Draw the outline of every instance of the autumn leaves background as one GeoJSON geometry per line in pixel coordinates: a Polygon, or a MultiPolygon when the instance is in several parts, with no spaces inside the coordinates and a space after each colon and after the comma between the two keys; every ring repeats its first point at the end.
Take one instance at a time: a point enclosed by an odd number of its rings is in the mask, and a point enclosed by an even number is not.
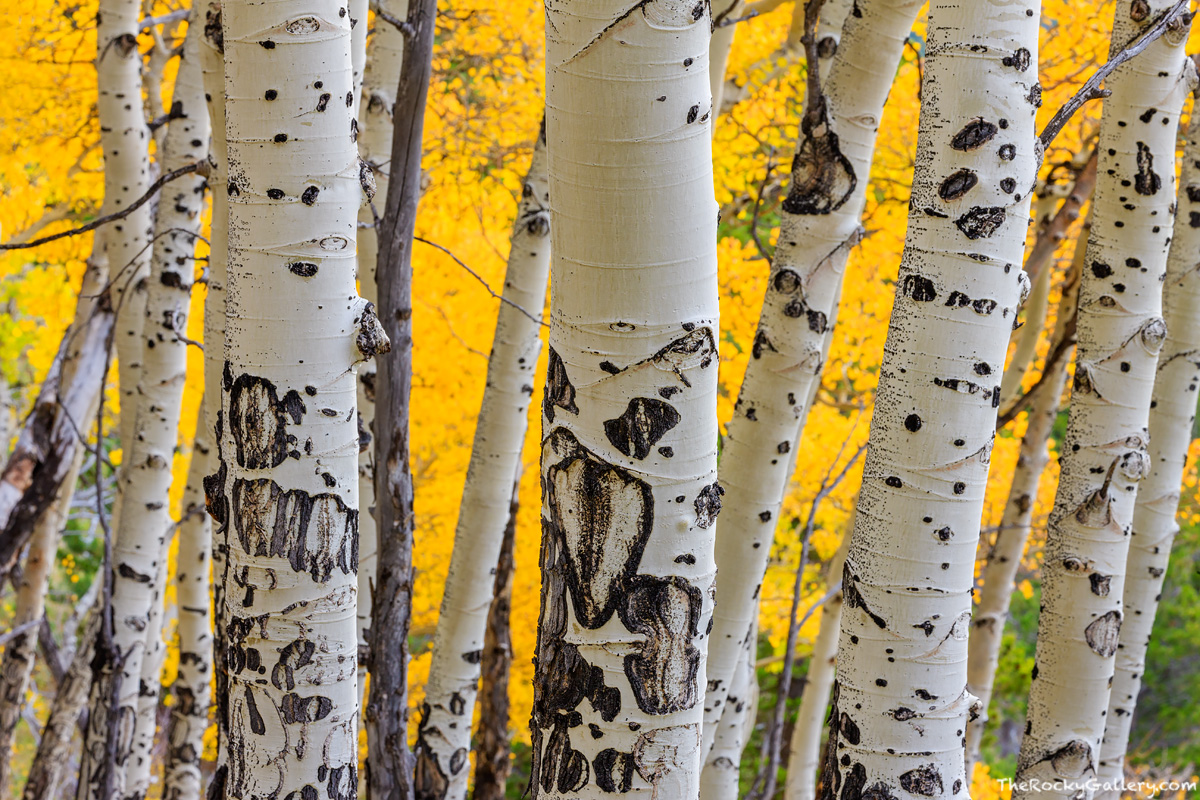
{"type": "MultiPolygon", "coordinates": [[[[424,184],[417,235],[448,248],[496,289],[502,284],[509,232],[542,113],[542,4],[536,0],[451,0],[441,3],[425,135],[424,184]]],[[[781,660],[804,513],[839,447],[864,443],[904,236],[916,133],[925,18],[918,14],[883,116],[863,221],[866,236],[850,257],[832,348],[799,453],[804,453],[780,518],[775,551],[761,592],[759,676],[771,688],[781,660]]],[[[11,11],[0,48],[7,80],[0,90],[0,220],[5,240],[73,227],[97,215],[101,199],[102,165],[95,114],[95,4],[32,0],[11,11]]],[[[728,421],[752,344],[803,100],[803,58],[785,48],[793,21],[791,4],[738,26],[713,145],[717,200],[722,209],[718,246],[721,296],[719,420],[728,421]]],[[[417,502],[412,679],[414,704],[420,704],[496,315],[496,301],[447,255],[418,242],[414,251],[414,368],[412,450],[417,502]]],[[[28,409],[68,323],[92,238],[88,235],[0,257],[0,363],[5,431],[28,409]]],[[[1187,726],[1200,710],[1200,670],[1183,658],[1200,629],[1197,582],[1187,563],[1200,551],[1200,516],[1194,467],[1189,466],[1184,493],[1183,530],[1164,597],[1134,743],[1159,761],[1181,767],[1200,757],[1187,726]]],[[[1011,726],[1020,724],[1032,661],[1039,581],[1035,563],[1057,473],[1053,456],[1033,504],[1034,534],[1019,579],[1011,632],[1005,635],[985,761],[993,775],[1012,774],[1011,726]]],[[[538,605],[538,403],[531,403],[518,516],[513,597],[514,662],[510,690],[519,786],[532,699],[532,654],[538,605]]],[[[1044,97],[1038,127],[1073,93],[1108,51],[1111,2],[1100,7],[1050,0],[1043,9],[1040,67],[1044,97]]],[[[111,467],[122,463],[114,426],[121,399],[112,391],[106,401],[105,464],[88,463],[51,579],[49,617],[56,632],[94,584],[101,558],[100,531],[88,501],[98,479],[111,491],[111,467]]],[[[824,570],[848,528],[858,481],[852,473],[819,511],[802,609],[826,594],[824,570]]],[[[987,496],[982,554],[1000,521],[1026,420],[1021,415],[997,435],[987,496]]],[[[192,347],[171,493],[175,510],[180,506],[200,400],[201,352],[192,347]]],[[[1072,179],[1063,164],[1074,161],[1096,129],[1100,106],[1093,103],[1070,124],[1047,154],[1041,175],[1062,186],[1072,179]]],[[[151,56],[146,117],[157,118],[168,110],[178,60],[151,56]]],[[[139,48],[160,55],[183,38],[182,22],[141,33],[139,48]]],[[[1061,245],[1048,299],[1052,318],[1078,223],[1061,245]]],[[[204,288],[195,287],[187,337],[202,341],[204,288]]],[[[33,752],[29,727],[20,727],[14,766],[20,776],[33,752]]],[[[821,623],[818,612],[801,629],[801,656],[809,651],[821,623]]],[[[169,647],[162,678],[169,686],[178,668],[178,649],[169,647]]],[[[36,687],[30,713],[42,720],[48,706],[36,687]]],[[[169,4],[147,3],[146,16],[161,16],[175,9],[169,4]]],[[[984,780],[987,768],[977,775],[977,797],[998,790],[984,780]]],[[[541,396],[545,355],[535,373],[534,397],[541,396]]],[[[39,665],[35,685],[48,691],[50,678],[39,665]]],[[[1030,384],[1049,346],[1043,335],[1030,384]]],[[[9,594],[0,614],[12,613],[9,594]]]]}

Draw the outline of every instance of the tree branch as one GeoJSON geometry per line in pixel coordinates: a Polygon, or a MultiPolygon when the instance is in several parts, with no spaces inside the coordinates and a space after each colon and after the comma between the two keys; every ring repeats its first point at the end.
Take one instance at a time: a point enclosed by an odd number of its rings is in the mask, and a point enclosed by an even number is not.
{"type": "Polygon", "coordinates": [[[377,2],[374,0],[370,4],[371,11],[374,11],[377,17],[390,24],[400,31],[404,35],[406,39],[411,39],[415,34],[415,29],[407,20],[403,20],[389,13],[377,2]]]}
{"type": "Polygon", "coordinates": [[[413,239],[439,250],[450,257],[463,269],[476,279],[492,297],[508,304],[519,311],[532,321],[543,327],[550,327],[540,317],[533,314],[521,306],[500,294],[497,294],[483,278],[460,259],[450,250],[441,245],[418,236],[414,235],[413,239]]]}
{"type": "Polygon", "coordinates": [[[1127,43],[1119,54],[1112,57],[1089,78],[1078,91],[1054,116],[1046,125],[1039,137],[1044,148],[1048,148],[1064,126],[1076,112],[1088,101],[1109,96],[1109,91],[1098,87],[1117,67],[1138,55],[1174,25],[1188,9],[1191,0],[1178,0],[1175,4],[1161,14],[1158,19],[1127,43]]]}
{"type": "Polygon", "coordinates": [[[105,224],[122,219],[146,203],[166,184],[188,174],[197,173],[205,177],[209,175],[210,165],[206,158],[176,169],[163,175],[151,185],[145,193],[130,205],[119,211],[100,217],[81,227],[57,233],[26,242],[0,244],[0,252],[14,250],[32,248],[54,241],[83,234],[94,230],[105,224]]]}

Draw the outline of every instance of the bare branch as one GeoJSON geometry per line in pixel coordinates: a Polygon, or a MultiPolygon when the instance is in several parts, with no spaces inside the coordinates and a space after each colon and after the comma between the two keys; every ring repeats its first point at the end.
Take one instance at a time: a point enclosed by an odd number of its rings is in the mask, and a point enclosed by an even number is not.
{"type": "Polygon", "coordinates": [[[1127,43],[1120,53],[1111,58],[1090,77],[1077,92],[1054,116],[1046,125],[1039,137],[1044,148],[1048,148],[1064,126],[1076,112],[1088,101],[1109,96],[1108,90],[1099,88],[1100,84],[1118,67],[1144,51],[1147,47],[1175,25],[1189,7],[1190,0],[1178,0],[1175,4],[1161,14],[1158,19],[1127,43]]]}
{"type": "Polygon", "coordinates": [[[400,31],[406,38],[410,38],[414,35],[415,31],[413,27],[407,20],[403,20],[391,14],[382,7],[376,0],[372,0],[370,7],[375,13],[378,18],[390,24],[400,31]]]}
{"type": "Polygon", "coordinates": [[[94,230],[110,222],[122,219],[146,203],[166,184],[188,174],[197,173],[207,177],[209,173],[210,163],[205,159],[183,166],[165,174],[155,181],[143,195],[127,207],[117,212],[100,217],[81,227],[42,237],[29,242],[0,244],[0,252],[4,251],[31,248],[64,238],[80,235],[94,230]]]}
{"type": "Polygon", "coordinates": [[[139,31],[145,31],[157,26],[169,24],[182,21],[188,17],[189,9],[185,8],[173,11],[158,17],[150,17],[143,19],[139,25],[139,31]]]}
{"type": "Polygon", "coordinates": [[[532,321],[544,327],[550,327],[542,319],[504,296],[496,293],[484,279],[446,247],[418,236],[414,235],[413,239],[439,250],[448,256],[479,282],[492,297],[500,300],[518,310],[532,321]]]}

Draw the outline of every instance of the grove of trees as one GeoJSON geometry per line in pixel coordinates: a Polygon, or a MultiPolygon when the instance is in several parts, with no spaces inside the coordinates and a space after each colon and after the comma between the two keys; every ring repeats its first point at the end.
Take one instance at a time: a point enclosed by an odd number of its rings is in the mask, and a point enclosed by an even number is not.
{"type": "Polygon", "coordinates": [[[7,14],[0,133],[0,799],[43,800],[543,800],[631,794],[661,800],[866,800],[1187,797],[1200,781],[1200,504],[1196,415],[1200,375],[1200,51],[1189,0],[294,0],[31,0],[7,14]]]}

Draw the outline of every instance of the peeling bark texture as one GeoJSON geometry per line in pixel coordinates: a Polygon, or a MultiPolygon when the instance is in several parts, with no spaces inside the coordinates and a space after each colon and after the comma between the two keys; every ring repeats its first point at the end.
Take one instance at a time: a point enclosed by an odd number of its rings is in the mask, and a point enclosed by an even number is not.
{"type": "MultiPolygon", "coordinates": [[[[480,661],[475,655],[484,649],[490,603],[494,597],[492,579],[510,519],[513,475],[519,472],[534,382],[533,373],[541,347],[540,325],[519,309],[542,310],[550,267],[550,218],[544,135],[539,133],[514,224],[503,295],[510,302],[500,303],[483,397],[457,523],[453,552],[441,604],[415,752],[418,761],[431,760],[430,768],[447,773],[446,798],[465,800],[469,771],[465,767],[456,772],[448,767],[456,752],[470,749],[471,721],[480,675],[480,661]]],[[[649,439],[641,434],[645,426],[653,427],[645,415],[614,420],[614,429],[630,449],[649,450],[649,439]]],[[[645,399],[671,409],[665,400],[645,399]]],[[[631,408],[643,398],[630,400],[631,408]]]]}
{"type": "Polygon", "coordinates": [[[998,531],[982,572],[982,586],[973,616],[968,646],[968,691],[980,701],[979,713],[969,721],[966,733],[966,775],[973,775],[973,764],[979,760],[980,747],[988,718],[988,710],[1014,583],[1032,525],[1032,515],[1041,478],[1049,460],[1048,441],[1059,410],[1066,381],[1066,356],[1050,360],[1065,338],[1069,336],[1070,321],[1074,319],[1080,278],[1085,258],[1090,219],[1084,226],[1075,248],[1073,263],[1065,279],[1047,358],[1043,367],[1044,381],[1032,400],[1015,470],[998,531]]]}
{"type": "Polygon", "coordinates": [[[423,123],[430,76],[437,7],[436,0],[410,0],[406,20],[412,32],[403,44],[403,55],[392,112],[394,122],[385,208],[378,229],[378,268],[376,276],[382,325],[393,346],[390,353],[377,361],[377,402],[374,431],[376,520],[378,527],[377,579],[373,595],[368,664],[370,691],[365,716],[368,745],[368,791],[372,800],[409,800],[416,793],[437,792],[440,775],[423,771],[408,749],[408,637],[412,608],[413,483],[409,461],[409,415],[412,373],[412,243],[420,192],[423,123]]]}
{"type": "MultiPolygon", "coordinates": [[[[1192,66],[1183,53],[1191,18],[1185,16],[1141,54],[1116,69],[1105,81],[1111,95],[1104,101],[1092,225],[1080,283],[1074,380],[1055,503],[1048,520],[1044,555],[1042,601],[1025,733],[1018,759],[1017,780],[1068,781],[1095,774],[1114,671],[1114,652],[1124,614],[1122,603],[1130,531],[1138,482],[1148,473],[1147,424],[1158,356],[1167,332],[1160,312],[1174,200],[1174,148],[1180,109],[1194,83],[1192,66]],[[1108,591],[1097,591],[1096,575],[1108,591]]],[[[1171,4],[1150,1],[1150,16],[1142,18],[1146,0],[1119,0],[1114,11],[1112,55],[1171,4]]],[[[1050,795],[1068,797],[1074,790],[1049,791],[1050,795]]],[[[1013,791],[1018,800],[1029,792],[1013,791]]]]}
{"type": "Polygon", "coordinates": [[[61,800],[60,785],[64,769],[70,764],[74,730],[87,700],[92,678],[92,664],[97,636],[101,626],[101,615],[94,610],[89,616],[70,666],[58,686],[48,719],[41,732],[41,737],[22,792],[22,800],[61,800]]]}
{"type": "MultiPolygon", "coordinates": [[[[137,45],[141,3],[137,0],[101,0],[97,13],[97,62],[98,91],[97,108],[100,131],[100,146],[104,156],[104,199],[100,214],[112,214],[129,206],[149,189],[151,181],[148,147],[150,139],[142,101],[142,58],[137,45]]],[[[113,287],[113,300],[118,313],[116,342],[121,410],[119,425],[120,442],[127,453],[132,444],[136,414],[136,398],[143,349],[141,329],[145,308],[145,281],[150,261],[149,245],[153,226],[151,204],[145,204],[109,227],[104,239],[113,287]]]]}
{"type": "MultiPolygon", "coordinates": [[[[818,771],[821,755],[821,740],[831,691],[834,681],[840,623],[844,596],[839,592],[826,601],[823,608],[819,633],[814,643],[791,741],[784,796],[785,800],[815,800],[818,771]]],[[[851,538],[848,530],[837,552],[829,564],[826,581],[829,586],[840,580],[851,538]]]]}
{"type": "Polygon", "coordinates": [[[211,530],[209,518],[204,512],[203,478],[214,464],[210,459],[212,452],[202,406],[198,423],[183,501],[183,516],[179,525],[175,580],[178,621],[179,663],[176,679],[171,688],[173,699],[170,721],[166,733],[166,751],[163,785],[163,800],[197,800],[201,797],[203,738],[207,728],[211,701],[211,667],[213,660],[209,588],[211,553],[211,530]]]}
{"type": "Polygon", "coordinates": [[[509,676],[513,655],[511,639],[511,609],[515,535],[517,520],[520,478],[519,473],[513,483],[509,517],[496,567],[492,600],[489,607],[486,635],[482,652],[479,656],[481,669],[481,684],[479,696],[479,727],[476,738],[476,766],[472,800],[504,800],[507,781],[512,768],[509,728],[509,676]]]}
{"type": "Polygon", "coordinates": [[[713,601],[713,529],[722,498],[716,478],[717,294],[715,238],[716,213],[710,166],[712,111],[708,77],[709,11],[706,3],[670,0],[630,4],[613,0],[568,0],[547,5],[547,123],[550,187],[553,204],[551,367],[543,418],[542,596],[534,691],[532,797],[598,797],[629,791],[683,798],[698,797],[705,651],[713,601]]]}
{"type": "Polygon", "coordinates": [[[1025,48],[1036,65],[1040,3],[987,0],[967,5],[948,0],[933,0],[930,6],[920,121],[907,235],[882,364],[853,536],[843,570],[843,609],[822,798],[889,798],[917,794],[945,799],[965,794],[963,735],[976,702],[967,690],[966,660],[975,556],[996,417],[995,402],[1013,319],[1030,283],[1020,267],[1030,207],[1030,193],[1010,194],[1003,189],[1009,178],[1024,188],[1033,186],[1038,162],[1034,124],[1037,107],[1027,99],[1037,84],[1037,70],[1011,67],[1013,53],[1025,48]],[[947,176],[969,169],[978,179],[964,195],[947,200],[938,193],[947,176]],[[988,228],[966,229],[956,222],[987,208],[988,228]],[[1014,152],[1009,162],[996,157],[1001,146],[1014,152]]]}
{"type": "MultiPolygon", "coordinates": [[[[219,470],[217,451],[221,445],[222,376],[225,354],[225,326],[228,243],[229,172],[226,140],[224,47],[220,2],[199,3],[203,18],[204,35],[199,50],[203,83],[210,121],[210,185],[217,188],[212,193],[209,261],[205,273],[207,281],[204,314],[204,386],[202,422],[206,429],[210,450],[210,469],[219,470]]],[[[215,698],[228,697],[225,649],[224,591],[222,581],[225,570],[227,514],[222,508],[222,481],[214,485],[211,529],[213,662],[215,698]]],[[[215,722],[218,731],[217,770],[219,775],[224,764],[224,742],[227,736],[224,711],[228,704],[219,704],[215,722]]],[[[208,481],[206,477],[205,488],[207,505],[208,481]]]]}
{"type": "MultiPolygon", "coordinates": [[[[74,456],[74,462],[57,499],[38,521],[19,577],[16,582],[15,608],[12,617],[10,629],[15,630],[24,625],[35,623],[43,617],[49,577],[57,559],[57,548],[73,495],[77,476],[83,459],[83,449],[78,449],[74,456]]],[[[32,628],[16,635],[5,644],[0,670],[0,796],[9,797],[16,783],[10,768],[15,730],[20,721],[31,674],[33,670],[38,639],[37,630],[32,628]]]]}
{"type": "Polygon", "coordinates": [[[731,682],[726,702],[701,774],[700,793],[701,800],[731,800],[739,796],[740,765],[744,748],[750,737],[756,721],[759,692],[756,670],[757,622],[755,622],[743,645],[743,651],[731,682]]]}
{"type": "Polygon", "coordinates": [[[707,694],[705,700],[705,744],[711,742],[744,639],[758,610],[758,591],[766,566],[798,442],[830,346],[846,261],[860,234],[860,222],[878,125],[903,47],[921,3],[917,0],[859,0],[859,14],[849,16],[828,76],[824,77],[825,111],[817,128],[805,124],[797,149],[788,201],[784,205],[777,245],[752,353],[723,443],[721,477],[725,505],[716,545],[718,599],[709,654],[707,694]],[[830,175],[831,184],[813,178],[830,175]]]}
{"type": "Polygon", "coordinates": [[[217,473],[206,480],[209,507],[224,530],[223,616],[226,680],[218,711],[225,719],[224,758],[214,782],[230,800],[324,797],[346,800],[357,796],[357,664],[355,618],[358,518],[356,364],[387,348],[363,348],[379,326],[372,306],[355,294],[354,269],[357,211],[363,199],[353,117],[348,103],[331,103],[319,111],[322,93],[345,97],[353,91],[350,20],[333,0],[299,0],[285,4],[260,0],[227,0],[222,7],[228,159],[229,255],[222,410],[217,473]],[[289,267],[302,262],[314,268],[299,273],[289,267]]]}
{"type": "MultiPolygon", "coordinates": [[[[358,110],[360,158],[374,177],[378,202],[365,204],[359,211],[358,250],[358,278],[361,295],[368,301],[378,303],[376,272],[378,237],[376,230],[376,213],[388,196],[390,156],[394,124],[392,112],[400,75],[405,36],[395,26],[385,23],[376,26],[369,41],[358,110]]],[[[361,421],[359,464],[359,513],[358,626],[360,707],[363,703],[373,590],[376,579],[377,548],[378,540],[375,503],[375,424],[376,364],[371,360],[360,365],[357,389],[359,417],[361,421]]],[[[386,0],[381,6],[392,15],[402,19],[407,14],[408,0],[386,0]]],[[[365,15],[357,25],[365,30],[365,15]]]]}
{"type": "Polygon", "coordinates": [[[1149,470],[1138,491],[1133,517],[1123,601],[1125,617],[1121,629],[1099,766],[1099,780],[1120,781],[1135,707],[1145,669],[1145,657],[1174,537],[1179,529],[1176,519],[1188,447],[1188,437],[1196,412],[1196,387],[1200,381],[1200,273],[1196,268],[1200,252],[1200,229],[1191,224],[1200,206],[1200,121],[1193,113],[1186,138],[1176,217],[1163,290],[1164,317],[1168,332],[1159,358],[1149,416],[1149,470]]]}
{"type": "MultiPolygon", "coordinates": [[[[117,759],[126,766],[122,797],[140,800],[149,791],[165,643],[162,639],[163,600],[172,522],[170,514],[171,465],[176,444],[187,365],[186,330],[194,270],[194,253],[208,184],[202,176],[192,174],[172,183],[158,204],[149,277],[146,281],[141,366],[136,392],[125,401],[123,417],[133,415],[133,436],[119,474],[123,507],[114,524],[114,640],[123,655],[118,703],[120,716],[133,718],[133,734],[127,750],[117,749],[117,759]]],[[[205,157],[209,131],[197,49],[201,26],[193,25],[185,42],[171,106],[179,112],[168,125],[163,152],[163,169],[168,171],[205,157]]],[[[96,685],[91,713],[104,713],[104,699],[112,695],[108,683],[96,685]]],[[[89,753],[98,743],[88,740],[89,753]]]]}

